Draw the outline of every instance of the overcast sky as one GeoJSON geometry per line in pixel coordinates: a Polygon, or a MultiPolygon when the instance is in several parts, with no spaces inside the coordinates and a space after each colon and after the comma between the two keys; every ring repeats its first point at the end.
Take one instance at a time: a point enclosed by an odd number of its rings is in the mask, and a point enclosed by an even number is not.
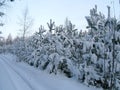
{"type": "MultiPolygon", "coordinates": [[[[27,7],[29,11],[29,15],[34,19],[34,25],[33,25],[31,33],[32,33],[38,30],[39,26],[42,25],[47,26],[46,23],[50,20],[48,19],[53,19],[55,21],[56,25],[64,24],[65,18],[68,17],[72,22],[72,23],[76,25],[76,28],[85,30],[85,28],[87,24],[85,18],[85,16],[89,15],[89,10],[95,6],[95,3],[98,7],[98,11],[102,11],[106,16],[107,14],[107,8],[106,6],[108,5],[112,6],[112,11],[113,12],[113,5],[111,2],[112,1],[114,1],[116,17],[118,18],[118,17],[120,13],[120,9],[119,0],[14,0],[16,1],[10,4],[9,5],[6,10],[6,16],[4,17],[5,23],[4,27],[0,27],[3,33],[2,36],[7,37],[9,33],[11,33],[13,37],[18,36],[20,35],[19,30],[20,28],[18,24],[19,20],[22,16],[23,12],[25,9],[27,7]]],[[[113,17],[113,13],[111,14],[113,17]]]]}

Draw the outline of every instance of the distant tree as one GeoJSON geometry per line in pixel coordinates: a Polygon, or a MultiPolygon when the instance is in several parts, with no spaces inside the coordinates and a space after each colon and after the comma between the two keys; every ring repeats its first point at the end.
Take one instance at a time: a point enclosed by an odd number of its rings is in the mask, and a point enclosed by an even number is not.
{"type": "Polygon", "coordinates": [[[12,38],[11,34],[9,34],[6,40],[6,45],[11,45],[12,43],[12,38]]]}
{"type": "Polygon", "coordinates": [[[3,46],[5,43],[5,38],[1,37],[0,40],[0,46],[3,46]]]}

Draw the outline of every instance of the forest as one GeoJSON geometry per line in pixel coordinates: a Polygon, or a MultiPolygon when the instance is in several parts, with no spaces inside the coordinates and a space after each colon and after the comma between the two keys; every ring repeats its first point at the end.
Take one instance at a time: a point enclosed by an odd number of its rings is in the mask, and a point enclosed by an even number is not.
{"type": "MultiPolygon", "coordinates": [[[[22,36],[20,37],[16,37],[14,40],[10,34],[6,40],[4,37],[0,37],[0,53],[10,53],[16,55],[18,58],[17,62],[21,63],[22,62],[26,63],[31,66],[38,69],[46,71],[49,74],[53,74],[57,75],[58,74],[63,75],[69,78],[73,78],[80,83],[82,83],[88,86],[90,86],[111,90],[120,90],[120,30],[120,21],[114,17],[111,16],[111,8],[110,6],[106,7],[108,8],[108,16],[106,16],[101,12],[98,11],[97,6],[96,4],[94,8],[90,9],[90,13],[87,13],[89,14],[85,16],[85,18],[88,24],[86,27],[87,31],[83,31],[76,28],[75,24],[71,23],[73,22],[67,18],[66,17],[65,24],[57,26],[53,20],[52,19],[48,20],[49,22],[45,25],[49,26],[47,30],[42,24],[39,28],[34,34],[28,37],[26,34],[31,25],[32,21],[32,20],[27,18],[27,11],[25,12],[23,20],[24,22],[22,26],[23,28],[21,32],[22,32],[22,36]]],[[[0,11],[0,16],[4,15],[4,13],[0,11]]],[[[2,26],[2,23],[0,23],[0,26],[2,26]]],[[[0,6],[2,5],[1,3],[0,6]]]]}

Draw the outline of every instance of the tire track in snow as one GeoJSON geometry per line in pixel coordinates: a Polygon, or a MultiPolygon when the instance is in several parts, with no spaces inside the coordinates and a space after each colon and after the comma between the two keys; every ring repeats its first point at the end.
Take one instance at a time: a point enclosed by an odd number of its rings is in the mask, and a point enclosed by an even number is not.
{"type": "Polygon", "coordinates": [[[1,66],[0,71],[1,75],[0,73],[1,78],[0,76],[1,80],[0,78],[0,90],[17,90],[17,88],[14,84],[14,83],[11,78],[9,74],[9,71],[8,70],[4,65],[2,61],[2,58],[0,58],[0,68],[1,66]],[[7,88],[6,86],[7,84],[7,88]]]}
{"type": "Polygon", "coordinates": [[[29,90],[35,90],[28,81],[15,70],[5,59],[3,55],[1,58],[5,63],[7,65],[12,69],[10,70],[13,70],[17,75],[18,76],[21,78],[21,81],[22,79],[29,88],[29,90]]]}
{"type": "MultiPolygon", "coordinates": [[[[22,76],[25,79],[25,81],[29,82],[30,84],[34,89],[32,89],[32,90],[69,90],[70,89],[70,90],[97,90],[96,88],[90,88],[90,87],[86,87],[86,86],[80,85],[77,82],[73,82],[73,80],[68,80],[67,78],[61,78],[61,77],[57,77],[55,78],[54,76],[50,77],[42,72],[38,72],[37,69],[35,69],[33,67],[31,67],[28,65],[27,64],[25,65],[24,63],[21,63],[21,64],[14,61],[14,60],[17,60],[15,58],[13,58],[13,56],[12,56],[11,55],[9,56],[9,54],[8,55],[0,55],[0,57],[2,57],[3,58],[3,60],[2,59],[0,60],[1,62],[0,65],[1,65],[1,68],[2,68],[3,65],[6,69],[4,69],[10,72],[8,74],[10,73],[10,75],[8,75],[10,79],[10,76],[13,77],[11,78],[14,82],[13,84],[15,83],[15,79],[17,78],[17,76],[19,76],[18,78],[20,77],[20,79],[22,80],[23,83],[25,83],[24,80],[20,76],[22,76]],[[14,68],[16,72],[14,72],[14,70],[11,70],[11,67],[14,68]],[[16,75],[16,72],[18,73],[19,75],[16,75]],[[8,66],[10,65],[11,67],[8,66]],[[43,86],[42,88],[41,86],[43,86]],[[61,88],[60,86],[62,86],[61,88]],[[15,75],[15,78],[14,78],[15,75]],[[6,62],[8,62],[6,63],[6,62]],[[1,64],[1,63],[3,63],[1,64]],[[8,64],[10,64],[8,65],[8,64]],[[42,75],[40,76],[40,75],[42,75]],[[53,82],[55,82],[53,83],[53,82]],[[44,87],[46,87],[44,88],[44,87]],[[10,68],[10,69],[9,68],[10,68]],[[13,75],[13,76],[12,75],[13,75]],[[20,75],[20,76],[19,76],[20,75]],[[73,83],[72,82],[73,82],[73,83]]],[[[2,90],[31,90],[31,89],[25,89],[25,88],[23,88],[21,89],[21,88],[18,88],[19,86],[17,88],[19,89],[2,89],[2,90]]],[[[16,82],[17,84],[18,85],[22,83],[16,82]]],[[[102,89],[98,89],[98,90],[102,90],[102,89]]],[[[6,86],[8,85],[5,83],[6,86]]],[[[4,70],[3,70],[3,73],[4,73],[4,70]]],[[[0,69],[1,71],[2,69],[0,69]]],[[[4,78],[3,78],[4,81],[4,78]]],[[[3,75],[5,75],[3,74],[3,75]]],[[[2,72],[1,72],[2,73],[2,72]]],[[[7,74],[7,73],[6,73],[7,74]]],[[[0,80],[1,81],[1,80],[0,80]]],[[[9,80],[10,81],[10,80],[9,80]]],[[[4,84],[4,83],[3,84],[4,84]]],[[[11,85],[11,84],[10,84],[11,85]]],[[[14,87],[14,86],[13,86],[14,87]]],[[[0,89],[1,90],[1,89],[0,89]]]]}
{"type": "Polygon", "coordinates": [[[12,68],[10,69],[12,69],[25,81],[32,89],[33,90],[57,90],[55,88],[48,86],[50,88],[46,88],[45,89],[46,85],[47,84],[42,81],[43,82],[39,84],[39,82],[38,82],[34,79],[31,78],[30,80],[29,77],[28,77],[24,74],[23,76],[22,73],[24,73],[28,73],[26,72],[20,68],[17,67],[17,70],[12,66],[12,62],[11,64],[8,63],[11,63],[7,61],[10,59],[4,56],[1,57],[5,60],[2,60],[12,68]],[[19,71],[23,71],[22,72],[21,74],[19,71]],[[32,79],[32,83],[30,83],[31,81],[32,79]],[[17,72],[18,69],[20,70],[18,71],[17,72]],[[25,78],[25,76],[26,76],[26,77],[25,78]],[[34,85],[33,86],[33,84],[34,84],[34,85]],[[41,85],[42,85],[42,86],[41,87],[41,85]]]}

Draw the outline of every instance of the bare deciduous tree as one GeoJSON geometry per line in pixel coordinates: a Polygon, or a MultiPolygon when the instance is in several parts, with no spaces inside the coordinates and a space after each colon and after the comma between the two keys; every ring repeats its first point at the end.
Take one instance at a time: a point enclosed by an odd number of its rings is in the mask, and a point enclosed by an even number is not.
{"type": "Polygon", "coordinates": [[[19,18],[19,24],[21,27],[20,31],[22,32],[22,37],[24,41],[26,36],[26,35],[32,26],[33,24],[33,20],[29,15],[28,9],[26,8],[23,14],[23,16],[20,20],[19,18]]]}

